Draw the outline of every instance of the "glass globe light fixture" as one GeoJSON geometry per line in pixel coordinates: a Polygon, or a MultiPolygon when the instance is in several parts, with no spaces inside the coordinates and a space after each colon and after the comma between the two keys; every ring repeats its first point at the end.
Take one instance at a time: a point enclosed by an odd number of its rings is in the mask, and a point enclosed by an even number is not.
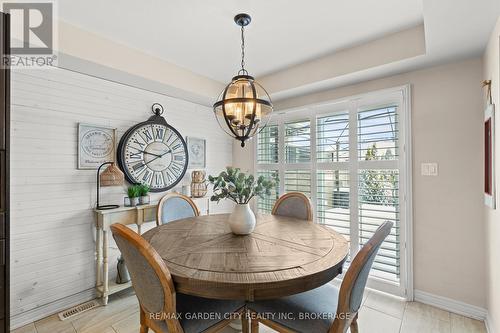
{"type": "Polygon", "coordinates": [[[237,140],[241,141],[241,147],[245,147],[245,141],[250,139],[266,126],[270,119],[273,109],[271,98],[264,88],[250,76],[245,68],[244,55],[245,57],[245,50],[244,27],[248,25],[251,21],[251,17],[247,14],[239,14],[235,16],[234,21],[241,27],[242,53],[241,68],[238,73],[225,88],[218,97],[217,101],[213,106],[214,112],[217,120],[222,129],[228,134],[237,140]]]}

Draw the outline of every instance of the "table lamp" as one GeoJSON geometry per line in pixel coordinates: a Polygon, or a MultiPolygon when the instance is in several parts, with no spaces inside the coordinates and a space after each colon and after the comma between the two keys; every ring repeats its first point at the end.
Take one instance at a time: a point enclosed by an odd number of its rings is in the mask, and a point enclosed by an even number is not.
{"type": "Polygon", "coordinates": [[[97,174],[97,204],[96,209],[101,210],[106,210],[110,209],[119,208],[119,205],[100,205],[99,201],[100,195],[100,186],[120,186],[124,184],[124,175],[120,169],[116,166],[114,162],[105,162],[98,167],[97,174]],[[101,168],[107,165],[109,165],[101,174],[100,172],[101,168]]]}

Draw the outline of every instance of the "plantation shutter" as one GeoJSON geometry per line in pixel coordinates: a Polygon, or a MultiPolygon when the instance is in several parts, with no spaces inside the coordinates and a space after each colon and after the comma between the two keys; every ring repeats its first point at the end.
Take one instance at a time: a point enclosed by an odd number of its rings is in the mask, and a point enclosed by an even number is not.
{"type": "Polygon", "coordinates": [[[384,242],[374,262],[371,274],[375,276],[395,281],[400,279],[400,245],[399,237],[400,223],[399,190],[398,147],[398,122],[396,105],[380,108],[360,111],[357,116],[358,124],[358,158],[360,162],[360,168],[358,172],[358,208],[359,230],[359,243],[360,247],[366,243],[382,223],[386,221],[392,221],[394,226],[390,234],[384,242]]]}
{"type": "Polygon", "coordinates": [[[304,194],[309,197],[311,197],[311,172],[308,170],[286,170],[284,179],[286,184],[284,184],[286,193],[291,192],[300,192],[304,194]]]}
{"type": "Polygon", "coordinates": [[[301,163],[310,162],[311,158],[310,135],[310,120],[300,121],[285,124],[285,132],[284,136],[285,148],[285,163],[301,163]]]}
{"type": "Polygon", "coordinates": [[[279,142],[278,133],[278,125],[268,125],[260,132],[258,136],[257,149],[257,163],[262,164],[278,163],[278,140],[279,142]]]}
{"type": "Polygon", "coordinates": [[[317,179],[317,218],[319,223],[329,226],[350,240],[350,222],[351,218],[350,209],[350,183],[348,166],[340,163],[349,161],[349,112],[341,112],[330,115],[318,117],[316,121],[316,160],[319,165],[325,165],[325,170],[318,170],[316,175],[317,179]]]}

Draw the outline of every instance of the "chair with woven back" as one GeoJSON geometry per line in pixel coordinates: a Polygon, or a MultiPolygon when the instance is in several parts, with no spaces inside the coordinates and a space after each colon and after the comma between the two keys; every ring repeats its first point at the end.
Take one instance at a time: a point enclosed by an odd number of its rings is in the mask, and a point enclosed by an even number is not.
{"type": "Polygon", "coordinates": [[[307,196],[300,192],[290,192],[281,196],[276,202],[273,207],[272,211],[272,215],[284,216],[297,218],[302,220],[313,221],[313,216],[311,202],[307,196]]]}
{"type": "Polygon", "coordinates": [[[156,221],[158,226],[172,221],[181,219],[191,217],[199,216],[199,210],[195,203],[194,203],[192,199],[184,195],[177,193],[168,193],[160,199],[158,203],[157,210],[157,219],[156,221]]]}
{"type": "MultiPolygon", "coordinates": [[[[187,295],[176,292],[173,280],[168,268],[163,260],[153,247],[142,237],[124,225],[120,224],[112,224],[111,229],[114,238],[125,260],[140,307],[140,333],[146,333],[151,329],[157,333],[174,333],[217,332],[230,324],[232,319],[243,314],[245,310],[245,301],[215,300],[187,295]]],[[[244,331],[248,331],[248,320],[242,320],[244,331]]]]}
{"type": "Polygon", "coordinates": [[[343,279],[339,289],[331,284],[327,284],[310,291],[278,299],[251,302],[247,303],[247,307],[251,314],[251,333],[257,333],[259,329],[259,322],[280,332],[287,333],[295,332],[336,333],[345,333],[350,328],[350,333],[358,333],[357,319],[369,273],[378,251],[386,237],[390,234],[393,222],[384,222],[376,231],[369,241],[364,245],[352,261],[343,279]],[[286,316],[277,316],[276,313],[287,314],[286,316]]]}

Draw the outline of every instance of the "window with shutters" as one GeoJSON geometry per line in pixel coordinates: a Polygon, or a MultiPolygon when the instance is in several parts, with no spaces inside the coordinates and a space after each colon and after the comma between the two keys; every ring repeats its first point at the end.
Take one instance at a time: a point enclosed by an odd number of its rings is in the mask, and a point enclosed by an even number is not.
{"type": "Polygon", "coordinates": [[[317,141],[316,148],[317,146],[316,156],[317,162],[345,162],[349,160],[349,112],[343,112],[337,114],[319,117],[317,119],[317,141]]]}
{"type": "Polygon", "coordinates": [[[311,170],[286,170],[284,178],[284,187],[286,193],[291,192],[300,192],[310,197],[311,195],[311,170]]]}
{"type": "Polygon", "coordinates": [[[257,163],[261,164],[265,164],[278,163],[278,126],[274,125],[269,125],[264,128],[258,135],[257,154],[257,163]]]}
{"type": "Polygon", "coordinates": [[[318,170],[317,175],[317,222],[333,228],[333,229],[342,234],[349,240],[351,232],[350,229],[350,193],[349,170],[318,170]]]}
{"type": "Polygon", "coordinates": [[[405,86],[386,91],[348,98],[341,101],[309,106],[303,110],[284,112],[274,117],[274,123],[259,134],[256,146],[256,169],[258,175],[270,175],[279,177],[279,184],[270,198],[257,200],[258,211],[270,212],[278,196],[291,191],[301,192],[310,197],[313,204],[315,221],[344,235],[350,243],[350,254],[348,262],[370,238],[383,221],[392,221],[394,226],[389,236],[382,245],[371,270],[369,283],[371,287],[403,296],[406,290],[411,288],[411,269],[408,265],[410,254],[407,250],[411,244],[410,228],[411,222],[411,212],[406,198],[411,197],[409,173],[410,157],[408,153],[409,141],[406,136],[409,129],[409,106],[408,99],[409,87],[405,86]]]}
{"type": "Polygon", "coordinates": [[[286,163],[300,163],[309,162],[311,154],[310,147],[310,120],[300,121],[288,123],[284,124],[285,132],[284,136],[285,146],[285,159],[286,163]]]}

